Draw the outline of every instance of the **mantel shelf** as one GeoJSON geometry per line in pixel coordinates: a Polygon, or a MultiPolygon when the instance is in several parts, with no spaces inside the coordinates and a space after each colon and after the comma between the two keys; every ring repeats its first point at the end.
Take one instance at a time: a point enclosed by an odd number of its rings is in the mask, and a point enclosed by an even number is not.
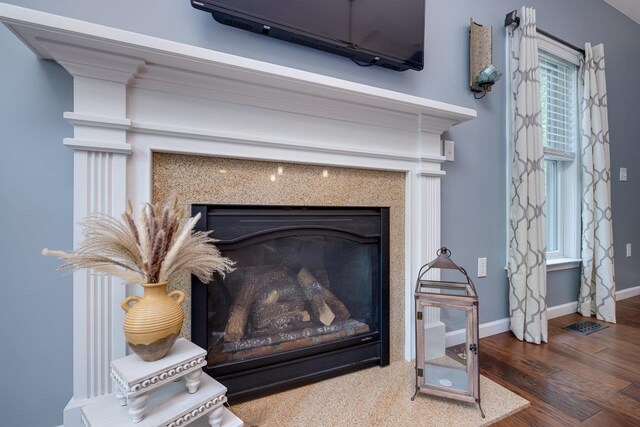
{"type": "MultiPolygon", "coordinates": [[[[165,90],[173,90],[170,83],[186,86],[200,85],[208,87],[207,76],[213,76],[231,83],[245,85],[249,91],[270,89],[270,94],[276,98],[280,91],[315,97],[327,101],[335,101],[361,107],[365,106],[392,113],[401,114],[395,119],[402,121],[401,115],[411,114],[420,116],[419,126],[427,132],[441,133],[453,126],[475,118],[475,110],[401,93],[356,83],[215,51],[69,18],[7,4],[0,3],[0,20],[26,44],[40,58],[53,60],[59,63],[75,76],[100,71],[100,77],[107,80],[122,81],[135,84],[135,79],[140,77],[148,83],[154,81],[165,90]]],[[[399,123],[392,123],[392,127],[397,127],[399,123]]]]}

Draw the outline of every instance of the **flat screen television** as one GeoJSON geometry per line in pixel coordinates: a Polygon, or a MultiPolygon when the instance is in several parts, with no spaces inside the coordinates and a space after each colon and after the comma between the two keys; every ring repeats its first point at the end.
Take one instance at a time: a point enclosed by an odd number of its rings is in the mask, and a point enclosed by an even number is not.
{"type": "Polygon", "coordinates": [[[419,70],[423,68],[425,0],[219,0],[190,0],[193,7],[211,13],[215,20],[223,24],[285,40],[347,57],[360,65],[376,65],[399,71],[410,69],[419,70]]]}

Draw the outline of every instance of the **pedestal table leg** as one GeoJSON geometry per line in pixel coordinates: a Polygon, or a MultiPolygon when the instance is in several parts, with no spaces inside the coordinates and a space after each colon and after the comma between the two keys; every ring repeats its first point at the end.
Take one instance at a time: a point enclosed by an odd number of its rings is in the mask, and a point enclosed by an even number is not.
{"type": "Polygon", "coordinates": [[[141,421],[144,417],[146,406],[148,399],[148,393],[143,394],[129,398],[129,414],[132,418],[132,423],[137,423],[141,421]]]}
{"type": "Polygon", "coordinates": [[[127,404],[127,400],[126,396],[122,391],[118,383],[114,381],[114,383],[113,381],[114,387],[115,395],[118,400],[120,404],[120,406],[126,406],[127,404]]]}
{"type": "Polygon", "coordinates": [[[225,407],[221,404],[208,414],[208,420],[211,427],[220,427],[223,415],[223,407],[225,407]]]}
{"type": "Polygon", "coordinates": [[[186,386],[190,394],[194,394],[197,390],[201,380],[200,379],[203,372],[201,368],[189,373],[185,377],[186,386]]]}

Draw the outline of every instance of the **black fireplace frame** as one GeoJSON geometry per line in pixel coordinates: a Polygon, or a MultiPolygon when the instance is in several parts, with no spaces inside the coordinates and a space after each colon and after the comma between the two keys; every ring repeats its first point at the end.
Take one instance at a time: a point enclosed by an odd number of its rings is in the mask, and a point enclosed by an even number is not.
{"type": "MultiPolygon", "coordinates": [[[[328,207],[284,206],[220,205],[194,204],[192,208],[192,216],[200,213],[201,217],[195,228],[198,232],[210,230],[209,215],[214,210],[254,210],[259,213],[276,212],[280,215],[311,215],[318,216],[342,214],[352,212],[358,215],[378,215],[380,219],[380,233],[376,236],[361,236],[363,241],[372,238],[379,239],[380,281],[378,300],[380,307],[380,326],[379,330],[338,341],[311,346],[238,362],[232,362],[214,366],[207,366],[204,371],[226,386],[229,400],[236,403],[297,387],[372,366],[385,366],[390,364],[390,275],[389,207],[328,207]]],[[[191,338],[194,343],[204,348],[208,348],[207,326],[208,316],[208,298],[207,285],[192,276],[191,319],[191,338]]],[[[340,230],[326,228],[326,234],[340,235],[340,230]]]]}

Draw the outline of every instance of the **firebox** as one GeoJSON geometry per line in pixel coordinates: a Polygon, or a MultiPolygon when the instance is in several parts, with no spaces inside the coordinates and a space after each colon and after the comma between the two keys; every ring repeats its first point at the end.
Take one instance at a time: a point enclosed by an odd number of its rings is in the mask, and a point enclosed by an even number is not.
{"type": "Polygon", "coordinates": [[[227,386],[229,399],[237,402],[280,391],[374,365],[389,365],[389,208],[333,207],[301,207],[192,205],[192,212],[202,214],[196,229],[211,232],[221,253],[236,262],[236,270],[225,277],[216,276],[213,284],[205,285],[196,278],[192,278],[192,340],[208,351],[206,372],[227,386]]]}

